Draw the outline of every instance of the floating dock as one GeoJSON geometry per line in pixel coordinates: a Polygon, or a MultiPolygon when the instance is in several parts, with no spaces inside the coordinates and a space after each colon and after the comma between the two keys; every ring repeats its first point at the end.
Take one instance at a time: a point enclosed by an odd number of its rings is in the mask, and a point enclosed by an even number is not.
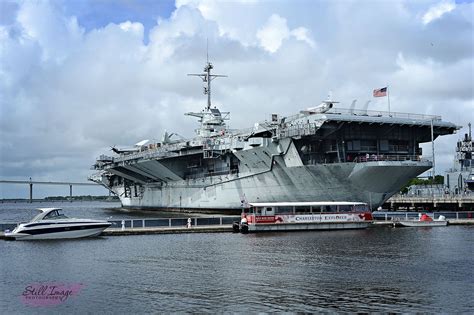
{"type": "MultiPolygon", "coordinates": [[[[107,228],[100,236],[119,236],[142,235],[169,234],[201,233],[233,233],[232,225],[226,224],[224,225],[213,225],[193,226],[189,228],[185,226],[175,227],[155,227],[121,228],[107,228]]],[[[448,225],[474,225],[474,219],[448,219],[448,225]]],[[[378,221],[374,221],[371,226],[372,228],[388,226],[393,226],[394,220],[380,220],[378,221]]],[[[0,234],[0,239],[7,239],[2,231],[0,234]]]]}
{"type": "Polygon", "coordinates": [[[211,225],[207,226],[195,226],[190,228],[184,227],[170,227],[148,228],[128,228],[124,229],[118,228],[109,228],[104,231],[101,235],[106,236],[112,236],[135,235],[140,235],[163,234],[171,234],[194,233],[219,233],[232,232],[232,225],[211,225]]]}
{"type": "MultiPolygon", "coordinates": [[[[195,226],[190,228],[184,227],[168,227],[136,228],[127,228],[123,229],[119,228],[109,228],[105,230],[101,233],[101,236],[119,236],[142,235],[167,234],[174,234],[197,233],[228,233],[232,232],[232,225],[210,225],[208,226],[195,226]]],[[[2,231],[0,234],[0,239],[10,240],[6,237],[2,231]]]]}

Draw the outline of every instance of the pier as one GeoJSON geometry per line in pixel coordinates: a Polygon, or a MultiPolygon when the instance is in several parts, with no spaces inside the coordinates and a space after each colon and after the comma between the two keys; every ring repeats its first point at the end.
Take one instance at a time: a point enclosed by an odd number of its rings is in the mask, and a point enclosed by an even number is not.
{"type": "MultiPolygon", "coordinates": [[[[122,236],[143,235],[166,234],[205,233],[229,233],[233,232],[232,223],[240,220],[240,216],[211,216],[213,217],[173,218],[151,218],[135,219],[109,220],[113,225],[100,234],[103,236],[122,236]],[[187,224],[190,218],[190,225],[187,224]]],[[[374,228],[388,226],[393,226],[393,223],[403,219],[412,219],[418,216],[418,212],[385,212],[377,211],[373,213],[374,221],[371,227],[374,228]]],[[[441,215],[445,216],[448,221],[449,225],[474,225],[474,212],[468,211],[462,212],[442,212],[428,213],[431,217],[436,218],[441,215]]],[[[3,232],[6,230],[13,230],[17,225],[17,223],[9,222],[0,222],[0,239],[6,239],[3,232]]]]}
{"type": "Polygon", "coordinates": [[[436,209],[443,210],[459,210],[474,211],[474,194],[464,195],[466,194],[460,194],[454,195],[446,194],[448,195],[430,196],[395,195],[386,201],[383,208],[388,208],[392,210],[406,209],[423,210],[429,210],[431,211],[436,209]]]}
{"type": "MultiPolygon", "coordinates": [[[[236,221],[240,221],[240,216],[211,216],[213,217],[171,218],[149,218],[135,219],[107,220],[113,224],[100,235],[107,236],[144,235],[157,234],[172,234],[195,233],[228,233],[232,232],[232,224],[236,221]]],[[[0,222],[0,239],[5,239],[4,230],[13,230],[17,225],[17,223],[9,222],[0,222]]]]}
{"type": "Polygon", "coordinates": [[[69,197],[71,202],[72,202],[73,192],[73,186],[96,186],[99,184],[92,182],[71,182],[49,181],[34,181],[30,179],[30,180],[26,181],[12,180],[0,180],[0,184],[18,184],[29,185],[29,202],[32,203],[33,201],[33,185],[52,185],[69,186],[69,197]]]}
{"type": "Polygon", "coordinates": [[[101,235],[106,236],[114,236],[137,235],[166,234],[173,234],[196,233],[227,233],[232,232],[232,225],[227,224],[223,225],[198,226],[187,228],[188,227],[154,228],[128,228],[123,230],[115,228],[109,228],[104,231],[101,235]]]}

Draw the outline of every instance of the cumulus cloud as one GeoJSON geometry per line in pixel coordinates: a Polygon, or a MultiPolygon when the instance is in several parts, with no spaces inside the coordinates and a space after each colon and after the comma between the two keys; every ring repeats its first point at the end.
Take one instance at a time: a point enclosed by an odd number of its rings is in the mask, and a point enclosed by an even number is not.
{"type": "Polygon", "coordinates": [[[409,79],[410,84],[404,86],[403,95],[415,97],[418,95],[424,95],[425,99],[440,99],[455,98],[463,101],[472,99],[473,93],[472,88],[473,78],[473,74],[465,72],[461,69],[471,66],[469,60],[462,60],[453,64],[446,65],[429,58],[422,60],[408,60],[404,57],[403,53],[399,53],[397,57],[396,63],[399,68],[393,75],[393,81],[398,82],[408,81],[409,79]],[[456,80],[449,79],[457,76],[456,80]]]}
{"type": "Polygon", "coordinates": [[[35,42],[41,46],[42,52],[41,59],[46,60],[53,59],[57,62],[61,62],[79,43],[83,35],[83,31],[79,26],[75,17],[67,17],[57,14],[57,9],[47,2],[24,2],[21,6],[17,14],[17,22],[21,25],[22,39],[35,42]]]}
{"type": "Polygon", "coordinates": [[[262,47],[272,53],[278,50],[282,44],[283,40],[288,38],[290,34],[287,24],[286,19],[282,18],[274,13],[268,20],[264,26],[259,30],[258,30],[256,35],[259,40],[262,47]]]}
{"type": "Polygon", "coordinates": [[[287,20],[283,18],[276,14],[272,14],[269,18],[265,24],[257,31],[256,36],[259,41],[260,45],[266,50],[272,53],[276,52],[281,46],[284,40],[288,39],[291,35],[298,40],[308,43],[311,47],[315,48],[315,42],[310,38],[309,33],[307,29],[303,27],[299,27],[295,29],[290,31],[287,25],[287,20]]]}
{"type": "MultiPolygon", "coordinates": [[[[69,14],[59,2],[37,1],[5,2],[0,21],[0,177],[8,179],[85,180],[90,173],[89,167],[99,154],[107,153],[111,145],[126,146],[144,139],[159,139],[165,129],[191,138],[198,122],[182,114],[189,111],[199,111],[207,103],[202,91],[202,82],[185,74],[201,72],[206,58],[206,41],[216,72],[229,75],[213,82],[213,103],[223,110],[231,110],[231,128],[244,128],[269,118],[270,113],[293,114],[304,108],[316,105],[332,90],[334,98],[340,101],[339,107],[348,107],[354,98],[359,107],[371,98],[370,109],[387,109],[385,99],[372,99],[371,90],[389,84],[392,111],[442,114],[444,119],[465,126],[471,118],[474,107],[473,94],[474,52],[472,16],[466,13],[474,10],[471,3],[456,4],[448,15],[431,13],[432,18],[427,24],[420,23],[420,17],[434,11],[438,3],[394,1],[384,2],[310,2],[299,0],[290,2],[179,0],[169,18],[159,18],[150,30],[140,21],[130,19],[86,29],[81,19],[69,14]]],[[[441,161],[450,161],[457,135],[438,139],[441,161]]],[[[442,163],[438,165],[438,172],[451,165],[442,163]]]]}
{"type": "Polygon", "coordinates": [[[454,10],[456,6],[454,2],[443,1],[429,8],[427,12],[422,16],[422,21],[425,25],[432,22],[433,21],[440,18],[445,14],[450,12],[454,10]]]}
{"type": "Polygon", "coordinates": [[[309,44],[311,46],[310,47],[314,48],[317,46],[316,45],[315,41],[311,38],[309,30],[303,27],[299,27],[291,31],[291,35],[292,35],[298,40],[303,41],[309,44]]]}

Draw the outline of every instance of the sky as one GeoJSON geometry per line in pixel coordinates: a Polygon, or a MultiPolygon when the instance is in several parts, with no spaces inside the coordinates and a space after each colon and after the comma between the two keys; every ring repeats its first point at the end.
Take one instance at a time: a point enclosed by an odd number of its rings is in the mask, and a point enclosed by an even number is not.
{"type": "MultiPolygon", "coordinates": [[[[389,86],[391,111],[437,115],[464,128],[456,134],[438,138],[435,142],[437,175],[452,166],[456,141],[466,132],[468,122],[474,122],[474,6],[472,1],[428,0],[411,1],[407,0],[266,1],[246,0],[222,1],[198,0],[159,1],[145,0],[20,1],[0,0],[0,180],[84,181],[94,172],[89,169],[100,154],[111,154],[110,146],[128,146],[145,139],[160,139],[165,130],[191,138],[198,124],[194,117],[183,116],[185,112],[200,111],[206,103],[201,81],[186,74],[201,72],[206,60],[206,44],[216,73],[229,75],[213,81],[213,104],[231,113],[230,128],[247,128],[275,113],[290,115],[319,104],[330,92],[341,108],[347,108],[355,98],[359,109],[370,99],[369,110],[387,110],[387,98],[372,98],[373,89],[389,86]]],[[[0,198],[28,197],[27,186],[0,184],[0,198]]],[[[68,187],[44,186],[35,190],[35,197],[69,193],[68,187]]],[[[77,194],[106,194],[105,189],[78,188],[77,194]]],[[[431,156],[431,149],[428,143],[423,151],[431,156]]]]}

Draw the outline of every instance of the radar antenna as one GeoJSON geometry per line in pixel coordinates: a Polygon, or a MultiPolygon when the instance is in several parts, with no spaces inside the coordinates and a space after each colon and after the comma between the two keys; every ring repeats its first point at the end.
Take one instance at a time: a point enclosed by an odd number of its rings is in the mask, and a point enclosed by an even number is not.
{"type": "Polygon", "coordinates": [[[211,70],[213,69],[213,65],[209,62],[209,58],[208,49],[207,50],[207,60],[206,64],[204,68],[204,73],[200,74],[188,74],[188,76],[197,76],[201,78],[205,84],[204,89],[204,95],[207,95],[207,105],[206,109],[209,110],[211,107],[211,81],[216,78],[219,77],[227,77],[227,75],[221,75],[211,74],[211,70]]]}
{"type": "Polygon", "coordinates": [[[185,113],[185,115],[196,117],[200,118],[201,128],[196,129],[196,133],[202,138],[206,138],[217,135],[221,135],[225,134],[226,127],[224,121],[229,119],[229,112],[222,112],[215,106],[211,110],[211,81],[217,77],[228,77],[225,75],[217,75],[211,74],[211,70],[213,69],[213,65],[208,60],[204,68],[204,73],[200,74],[188,74],[188,76],[197,76],[201,78],[205,84],[204,89],[204,94],[208,96],[207,101],[207,106],[200,112],[193,112],[185,113]]]}

